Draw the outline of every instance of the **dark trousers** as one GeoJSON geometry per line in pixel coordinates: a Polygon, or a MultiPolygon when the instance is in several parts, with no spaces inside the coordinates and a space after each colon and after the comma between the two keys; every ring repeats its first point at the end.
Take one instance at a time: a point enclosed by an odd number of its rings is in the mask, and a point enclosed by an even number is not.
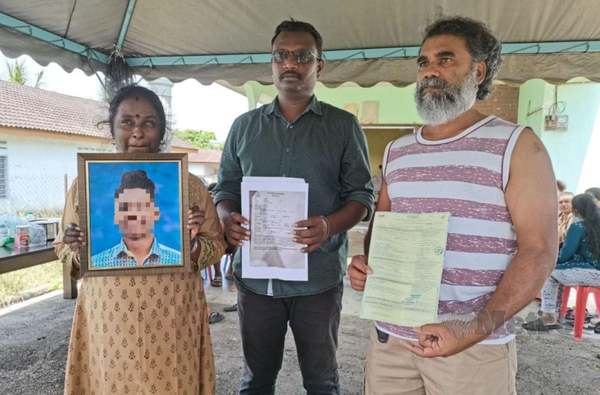
{"type": "Polygon", "coordinates": [[[285,338],[288,322],[294,336],[304,387],[309,395],[340,394],[336,355],[343,289],[341,282],[338,286],[317,295],[282,298],[276,298],[256,294],[238,285],[238,309],[245,365],[245,369],[240,386],[240,394],[258,394],[263,395],[274,394],[277,375],[282,365],[285,338]]]}

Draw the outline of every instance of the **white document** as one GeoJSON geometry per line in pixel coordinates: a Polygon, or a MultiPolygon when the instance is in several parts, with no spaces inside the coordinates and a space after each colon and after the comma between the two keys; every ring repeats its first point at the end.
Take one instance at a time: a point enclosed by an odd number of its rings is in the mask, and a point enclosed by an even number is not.
{"type": "Polygon", "coordinates": [[[439,292],[444,262],[444,257],[447,240],[450,213],[418,213],[377,212],[374,219],[368,261],[373,271],[367,280],[361,306],[361,318],[381,321],[394,324],[413,327],[437,321],[439,292]]]}
{"type": "Polygon", "coordinates": [[[250,224],[251,237],[249,242],[245,242],[242,247],[242,278],[277,279],[293,281],[308,281],[308,254],[301,251],[304,246],[293,242],[294,225],[297,221],[306,219],[308,215],[308,185],[303,179],[279,177],[243,177],[241,188],[242,200],[242,215],[249,220],[250,224]]]}

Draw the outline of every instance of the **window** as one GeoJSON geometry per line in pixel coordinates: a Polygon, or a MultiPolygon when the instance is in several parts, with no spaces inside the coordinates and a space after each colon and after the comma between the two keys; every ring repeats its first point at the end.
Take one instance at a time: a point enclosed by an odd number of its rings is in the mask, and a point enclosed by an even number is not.
{"type": "Polygon", "coordinates": [[[8,198],[8,171],[7,156],[0,156],[0,198],[8,198]]]}

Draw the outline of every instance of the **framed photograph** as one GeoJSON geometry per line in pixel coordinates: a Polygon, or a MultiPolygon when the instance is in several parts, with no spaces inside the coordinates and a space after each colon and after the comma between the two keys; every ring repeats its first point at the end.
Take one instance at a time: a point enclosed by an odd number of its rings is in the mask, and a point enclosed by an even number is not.
{"type": "Polygon", "coordinates": [[[191,270],[187,222],[188,198],[187,156],[183,154],[78,154],[78,179],[81,220],[81,228],[85,235],[85,245],[81,252],[81,269],[83,275],[94,276],[169,273],[191,270]]]}

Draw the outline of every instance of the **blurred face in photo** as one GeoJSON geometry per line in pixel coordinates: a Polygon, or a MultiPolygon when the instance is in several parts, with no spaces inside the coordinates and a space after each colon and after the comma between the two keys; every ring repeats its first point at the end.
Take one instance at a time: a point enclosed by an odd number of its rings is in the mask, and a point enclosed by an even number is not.
{"type": "Polygon", "coordinates": [[[114,220],[124,238],[134,240],[142,239],[153,235],[154,231],[155,222],[159,220],[160,214],[159,208],[155,204],[149,192],[142,188],[133,188],[131,189],[124,189],[115,200],[115,211],[114,220]]]}

